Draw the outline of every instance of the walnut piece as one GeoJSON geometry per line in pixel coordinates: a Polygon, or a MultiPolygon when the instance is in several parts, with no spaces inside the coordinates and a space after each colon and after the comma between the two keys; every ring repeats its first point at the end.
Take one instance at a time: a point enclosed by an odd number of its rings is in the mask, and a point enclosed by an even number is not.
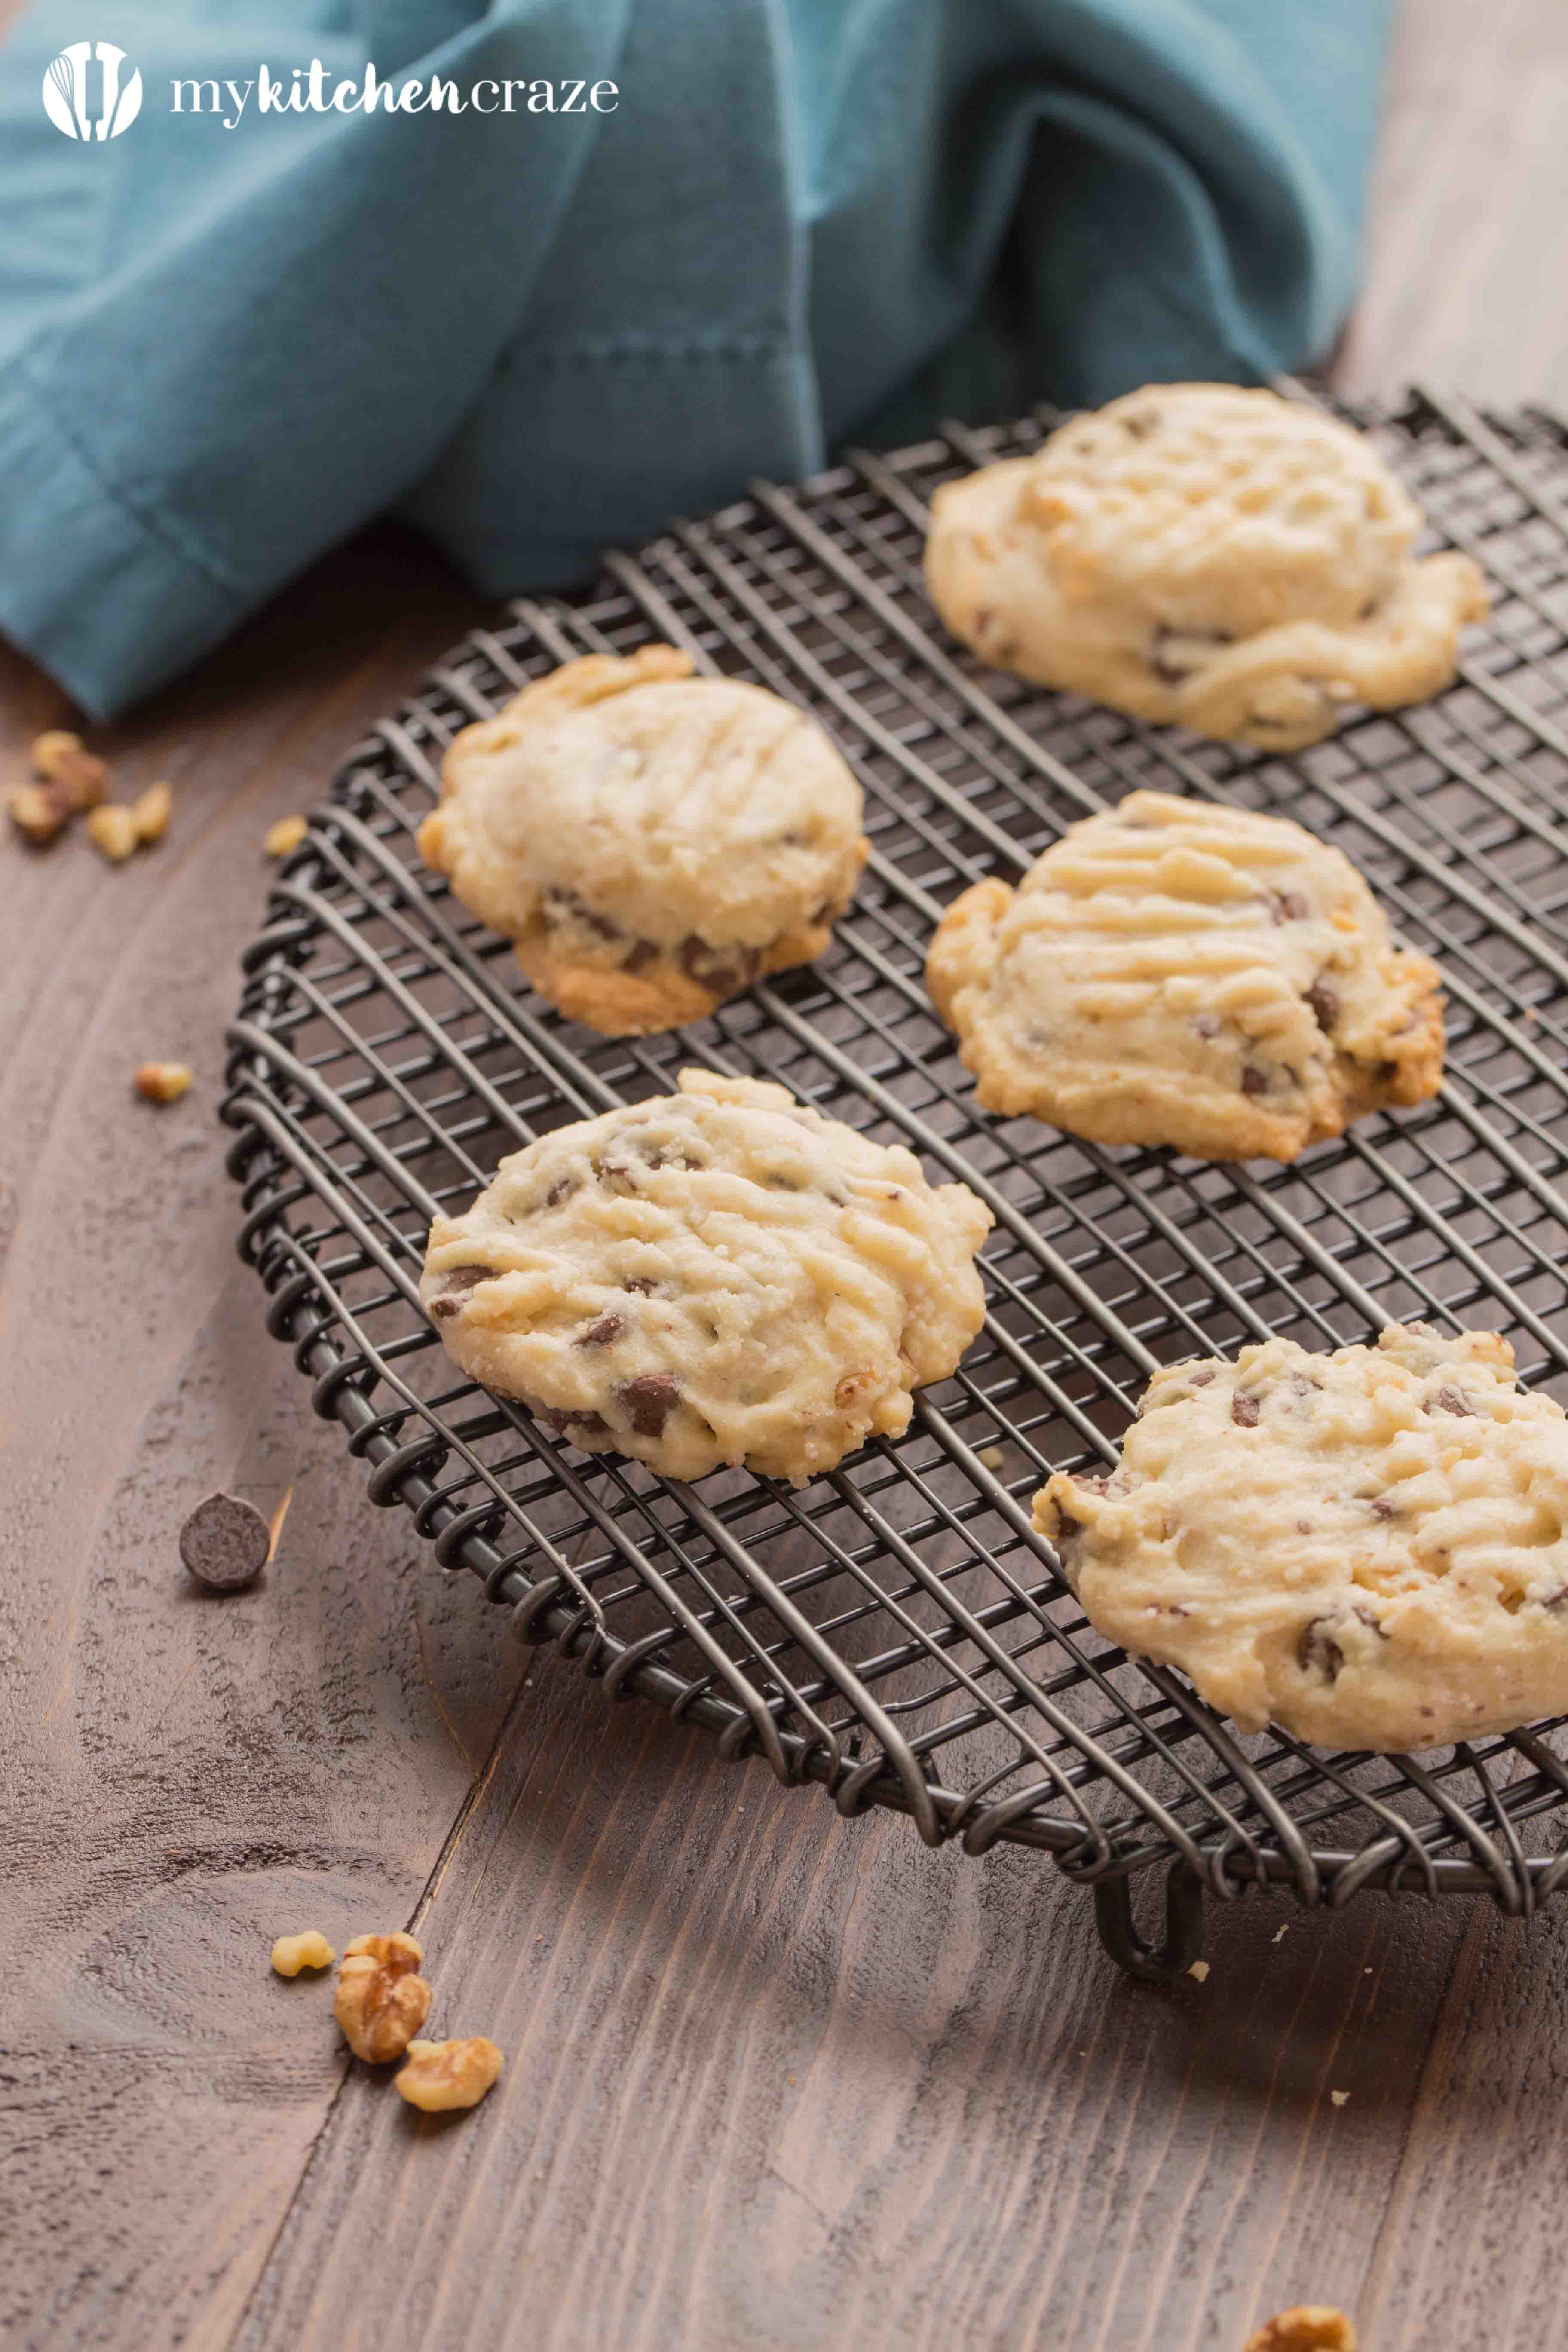
{"type": "Polygon", "coordinates": [[[137,1066],[133,1080],[137,1091],[146,1099],[162,1104],[168,1104],[179,1098],[193,1084],[194,1074],[188,1066],[173,1062],[149,1062],[137,1066]]]}
{"type": "Polygon", "coordinates": [[[274,823],[263,837],[263,849],[268,856],[280,859],[289,855],[304,837],[308,828],[306,817],[296,814],[284,816],[274,823]]]}
{"type": "Polygon", "coordinates": [[[356,2055],[370,2063],[385,2063],[401,2057],[428,2016],[432,1989],[416,1972],[423,1958],[420,1944],[405,1933],[363,1935],[346,1945],[334,2000],[334,2017],[356,2055]]]}
{"type": "Polygon", "coordinates": [[[87,831],[93,845],[110,864],[118,865],[132,857],[139,845],[135,818],[131,808],[125,804],[104,803],[90,809],[87,821],[87,831]]]}
{"type": "Polygon", "coordinates": [[[407,2063],[395,2078],[395,2085],[405,2101],[427,2112],[470,2108],[480,2101],[500,2074],[504,2061],[500,2048],[483,2036],[437,2042],[415,2040],[408,2044],[407,2063]]]}
{"type": "Polygon", "coordinates": [[[331,1966],[335,1957],[333,1949],[320,1931],[312,1929],[278,1937],[270,1948],[270,1965],[275,1972],[285,1978],[296,1978],[303,1969],[322,1969],[331,1966]]]}
{"type": "Polygon", "coordinates": [[[1248,2338],[1243,2352],[1356,2352],[1357,2341],[1353,2324],[1339,2309],[1326,2306],[1295,2306],[1279,2313],[1248,2338]]]}
{"type": "Polygon", "coordinates": [[[37,738],[30,754],[37,781],[14,788],[7,795],[7,812],[17,829],[38,846],[50,843],[79,811],[93,808],[104,799],[109,773],[104,762],[85,751],[79,737],[62,730],[52,730],[37,738]]]}
{"type": "Polygon", "coordinates": [[[106,797],[109,772],[106,762],[86,751],[79,737],[68,730],[48,730],[35,739],[30,754],[34,773],[60,793],[69,814],[95,806],[106,797]]]}
{"type": "Polygon", "coordinates": [[[52,841],[68,821],[71,811],[51,786],[34,782],[12,788],[6,798],[7,813],[14,825],[35,845],[43,846],[52,841]]]}
{"type": "Polygon", "coordinates": [[[151,845],[162,838],[168,826],[172,812],[172,788],[166,781],[159,781],[149,786],[132,803],[130,811],[139,844],[151,845]]]}

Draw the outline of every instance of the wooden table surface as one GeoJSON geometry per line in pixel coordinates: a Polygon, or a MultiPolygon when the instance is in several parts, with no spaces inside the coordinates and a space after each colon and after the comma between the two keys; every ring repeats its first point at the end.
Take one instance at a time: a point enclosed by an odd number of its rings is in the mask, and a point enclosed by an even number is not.
{"type": "MultiPolygon", "coordinates": [[[[167,775],[177,808],[166,843],[117,873],[76,842],[43,857],[0,844],[0,1845],[6,1888],[0,1987],[0,2341],[9,2346],[392,2347],[1066,2347],[1066,2352],[1231,2352],[1263,2315],[1300,2298],[1343,2304],[1373,2352],[1550,2347],[1568,2332],[1557,2201],[1568,2168],[1568,1906],[1525,1927],[1480,1903],[1361,1900],[1334,1918],[1255,1900],[1209,1913],[1207,1981],[1142,1990],[1103,1959],[1088,1904],[1038,1855],[929,1853],[895,1817],[852,1823],[637,1705],[617,1708],[569,1668],[512,1648],[470,1582],[443,1580],[400,1513],[381,1514],[263,1323],[260,1288],[234,1255],[236,1205],[214,1112],[238,952],[263,903],[265,825],[319,794],[341,751],[481,609],[413,538],[383,529],[326,562],[218,657],[105,739],[119,791],[167,775]],[[425,1939],[440,2032],[488,2032],[508,2053],[502,2084],[472,2117],[420,2120],[340,2050],[324,1984],[268,1974],[272,1935],[309,1923],[331,1937],[408,1924],[425,1939]],[[178,1571],[175,1534],[194,1501],[218,1484],[291,1506],[276,1566],[243,1598],[201,1599],[178,1571]],[[149,1055],[190,1059],[196,1090],[165,1111],[131,1095],[130,1069],[149,1055]]],[[[1430,371],[1493,400],[1568,396],[1568,34],[1557,0],[1419,0],[1403,14],[1373,209],[1367,299],[1339,363],[1357,390],[1430,371]]],[[[0,758],[68,714],[59,694],[21,658],[0,656],[0,758]]]]}

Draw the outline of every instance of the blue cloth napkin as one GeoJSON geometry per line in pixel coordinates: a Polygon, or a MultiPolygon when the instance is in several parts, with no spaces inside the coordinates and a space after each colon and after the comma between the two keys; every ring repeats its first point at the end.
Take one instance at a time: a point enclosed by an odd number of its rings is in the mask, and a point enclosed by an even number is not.
{"type": "Polygon", "coordinates": [[[401,507],[489,592],[510,593],[583,575],[597,549],[733,496],[752,474],[799,477],[846,437],[907,436],[944,407],[979,419],[1045,396],[1095,403],[1148,379],[1253,378],[1323,354],[1347,312],[1385,27],[1386,0],[499,0],[483,15],[468,0],[100,0],[68,10],[49,3],[22,19],[0,53],[0,625],[97,714],[110,714],[187,665],[321,550],[380,510],[401,507]],[[383,82],[452,85],[463,110],[363,111],[331,95],[371,60],[383,82]],[[327,112],[260,110],[260,68],[287,93],[315,59],[327,112]],[[72,68],[51,62],[86,33],[125,52],[72,68]],[[49,77],[69,100],[62,131],[42,98],[49,77]],[[117,88],[121,128],[95,135],[117,88]],[[131,73],[141,73],[141,111],[126,121],[131,73]]]}

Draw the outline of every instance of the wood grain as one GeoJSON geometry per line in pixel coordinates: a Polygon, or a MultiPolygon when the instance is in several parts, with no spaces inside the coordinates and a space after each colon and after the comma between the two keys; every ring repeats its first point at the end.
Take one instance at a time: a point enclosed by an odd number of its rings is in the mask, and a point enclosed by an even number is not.
{"type": "MultiPolygon", "coordinates": [[[[388,529],[319,567],[223,655],[106,739],[120,790],[169,776],[177,810],[167,843],[117,874],[73,841],[43,856],[0,844],[0,1873],[6,1890],[0,2020],[0,2342],[23,2347],[1065,2347],[1065,2352],[1235,2352],[1260,2316],[1300,2298],[1357,2310],[1369,2352],[1524,2351],[1568,2335],[1554,2192],[1564,2171],[1565,1910],[1523,1927],[1471,1904],[1361,1901],[1336,1918],[1251,1900],[1210,1916],[1207,1981],[1139,1989],[1102,1959],[1087,1903],[1039,1856],[930,1854],[898,1819],[852,1822],[636,1705],[619,1709],[550,1656],[514,1651],[470,1584],[442,1580],[401,1515],[370,1512],[337,1433],[316,1424],[288,1355],[264,1339],[259,1289],[233,1256],[235,1204],[213,1116],[237,953],[264,900],[264,826],[316,796],[357,727],[395,700],[479,608],[416,541],[388,529]],[[270,1978],[273,1934],[413,1924],[426,1944],[437,2031],[489,2032],[508,2053],[502,2083],[474,2116],[420,2119],[340,2052],[323,1982],[270,1978]],[[183,1581],[174,1537],[188,1506],[216,1484],[291,1506],[278,1562],[251,1594],[214,1601],[183,1581]],[[198,1088],[165,1112],[133,1097],[130,1070],[150,1055],[191,1059],[198,1088]]],[[[1349,388],[1391,389],[1425,369],[1494,400],[1568,396],[1562,301],[1568,42],[1557,0],[1410,0],[1402,14],[1369,237],[1368,297],[1339,364],[1349,388]]],[[[28,664],[0,656],[0,761],[67,711],[28,664]]]]}

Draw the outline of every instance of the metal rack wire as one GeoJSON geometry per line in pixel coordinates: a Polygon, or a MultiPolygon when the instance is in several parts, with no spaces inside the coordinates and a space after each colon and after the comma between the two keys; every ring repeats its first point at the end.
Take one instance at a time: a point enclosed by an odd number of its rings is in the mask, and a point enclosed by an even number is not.
{"type": "Polygon", "coordinates": [[[761,1750],[782,1780],[820,1782],[846,1815],[881,1802],[977,1855],[1000,1838],[1044,1849],[1095,1892],[1106,1945],[1136,1975],[1173,1976],[1201,1947],[1203,1900],[1269,1886],[1336,1906],[1360,1889],[1489,1892],[1507,1911],[1528,1914],[1568,1879],[1562,1722],[1412,1759],[1319,1753],[1279,1733],[1244,1738],[1204,1706],[1179,1675],[1131,1664],[1087,1624],[1029,1525],[1029,1496],[1049,1469],[1108,1460],[1155,1364],[1279,1331],[1328,1348],[1397,1318],[1502,1328],[1528,1380],[1564,1393],[1563,1252],[1568,1234],[1568,435],[1543,416],[1487,421],[1458,401],[1424,393],[1398,410],[1359,414],[1426,509],[1435,540],[1475,553],[1492,577],[1496,610],[1445,697],[1401,715],[1366,717],[1291,760],[1201,743],[986,671],[944,639],[920,584],[921,545],[933,487],[974,464],[1037,446],[1050,415],[848,462],[794,489],[770,488],[607,565],[587,602],[520,602],[495,630],[478,631],[352,754],[276,885],[229,1037],[230,1168],[243,1187],[242,1249],[271,1293],[268,1321],[369,1470],[372,1500],[407,1507],[444,1567],[475,1570],[521,1634],[715,1732],[727,1754],[761,1750]],[[415,1286],[432,1212],[465,1204],[502,1154],[557,1124],[662,1088],[687,1062],[760,1076],[968,1181],[994,1210],[985,1328],[953,1379],[918,1396],[912,1427],[798,1492],[737,1472],[682,1488],[616,1457],[587,1456],[458,1376],[419,1309],[415,1286]],[[1195,1164],[1160,1151],[1109,1150],[982,1112],[921,982],[926,940],[942,904],[984,873],[1017,874],[1070,822],[1142,783],[1289,814],[1344,848],[1373,882],[1403,938],[1443,961],[1450,1003],[1448,1073],[1439,1098],[1417,1113],[1373,1117],[1289,1169],[1195,1164]],[[552,664],[661,637],[688,646],[704,669],[749,677],[815,711],[863,780],[872,856],[832,953],[672,1035],[616,1044],[565,1023],[531,996],[504,945],[466,916],[412,846],[450,737],[552,664]],[[1146,1943],[1132,1924],[1130,1882],[1157,1864],[1169,1870],[1163,1939],[1146,1943]]]}

